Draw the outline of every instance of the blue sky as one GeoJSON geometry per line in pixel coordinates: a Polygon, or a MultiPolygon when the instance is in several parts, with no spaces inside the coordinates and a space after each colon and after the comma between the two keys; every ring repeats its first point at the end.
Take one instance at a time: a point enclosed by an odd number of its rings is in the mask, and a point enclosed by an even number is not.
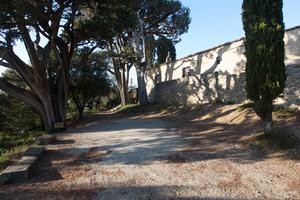
{"type": "MultiPolygon", "coordinates": [[[[241,8],[243,0],[180,0],[184,5],[190,8],[192,21],[188,32],[181,37],[182,41],[176,45],[177,55],[177,59],[218,45],[244,36],[244,33],[241,18],[241,8]]],[[[286,29],[295,26],[300,25],[300,0],[283,0],[284,4],[283,10],[286,29]]]]}
{"type": "MultiPolygon", "coordinates": [[[[243,37],[244,33],[242,26],[241,15],[241,7],[243,0],[180,0],[184,5],[190,8],[192,21],[188,32],[181,37],[182,41],[176,45],[177,53],[177,59],[199,51],[242,37],[243,37]]],[[[295,26],[300,25],[300,0],[284,0],[284,6],[283,10],[286,29],[295,26]]],[[[18,42],[19,46],[15,48],[16,53],[26,62],[29,62],[24,47],[18,42]]],[[[0,73],[4,70],[0,66],[0,73]]],[[[131,74],[134,78],[134,73],[131,74]]]]}

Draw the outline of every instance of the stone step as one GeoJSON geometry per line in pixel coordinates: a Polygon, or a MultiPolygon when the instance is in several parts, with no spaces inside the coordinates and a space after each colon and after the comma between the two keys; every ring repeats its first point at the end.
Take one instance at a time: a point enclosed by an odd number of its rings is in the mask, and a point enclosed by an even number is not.
{"type": "Polygon", "coordinates": [[[33,146],[28,148],[28,149],[24,154],[20,161],[19,161],[15,164],[7,167],[5,170],[0,173],[0,185],[4,184],[11,181],[14,182],[20,182],[24,181],[28,179],[29,171],[30,168],[38,158],[45,150],[45,146],[33,146]]]}

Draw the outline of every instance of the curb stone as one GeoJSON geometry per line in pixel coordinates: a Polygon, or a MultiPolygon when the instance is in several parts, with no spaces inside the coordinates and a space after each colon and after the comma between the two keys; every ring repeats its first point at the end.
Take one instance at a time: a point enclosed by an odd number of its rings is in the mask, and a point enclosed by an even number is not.
{"type": "Polygon", "coordinates": [[[28,178],[29,174],[29,170],[32,165],[45,150],[45,146],[33,146],[28,148],[21,159],[16,164],[9,166],[4,170],[0,173],[0,185],[4,184],[11,181],[14,182],[20,182],[24,181],[28,178]]]}

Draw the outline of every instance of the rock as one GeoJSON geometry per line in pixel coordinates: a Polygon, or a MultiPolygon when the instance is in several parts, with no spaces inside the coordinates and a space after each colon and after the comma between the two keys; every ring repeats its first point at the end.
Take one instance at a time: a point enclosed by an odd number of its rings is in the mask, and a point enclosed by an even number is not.
{"type": "Polygon", "coordinates": [[[17,163],[16,165],[13,165],[6,168],[1,174],[1,175],[6,177],[7,179],[7,181],[5,182],[11,181],[16,182],[20,182],[25,181],[28,177],[28,171],[30,166],[29,162],[28,164],[17,163]]]}

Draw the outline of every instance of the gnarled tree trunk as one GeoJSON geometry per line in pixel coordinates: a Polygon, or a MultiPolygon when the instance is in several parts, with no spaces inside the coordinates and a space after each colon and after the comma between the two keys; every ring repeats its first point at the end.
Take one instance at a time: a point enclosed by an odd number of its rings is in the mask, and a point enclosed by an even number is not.
{"type": "MultiPolygon", "coordinates": [[[[65,128],[65,122],[67,98],[68,86],[67,79],[64,68],[68,70],[68,66],[63,63],[59,64],[58,69],[55,74],[50,71],[51,67],[48,60],[47,65],[42,65],[42,61],[38,57],[34,47],[29,38],[24,38],[27,50],[31,60],[32,67],[23,62],[13,51],[12,47],[2,48],[1,51],[1,56],[8,64],[10,68],[14,69],[19,76],[21,76],[28,87],[24,88],[11,83],[3,78],[0,79],[0,87],[4,92],[28,104],[38,111],[43,119],[44,125],[47,132],[51,133],[65,128]]],[[[45,48],[50,47],[46,45],[45,48]]],[[[50,58],[43,60],[44,61],[50,58]]]]}

